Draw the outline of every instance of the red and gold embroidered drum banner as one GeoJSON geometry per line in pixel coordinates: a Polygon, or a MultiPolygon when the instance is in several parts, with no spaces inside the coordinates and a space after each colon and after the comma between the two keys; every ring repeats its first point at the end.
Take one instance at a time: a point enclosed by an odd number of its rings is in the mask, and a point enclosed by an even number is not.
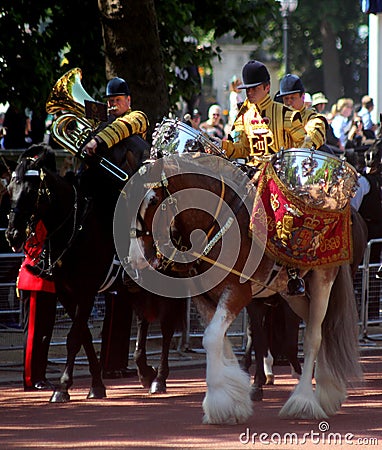
{"type": "Polygon", "coordinates": [[[267,226],[267,237],[266,252],[280,263],[296,268],[307,269],[340,265],[350,262],[352,257],[352,245],[350,233],[350,203],[343,210],[329,210],[310,206],[303,200],[291,193],[278,178],[271,163],[267,163],[260,178],[253,210],[251,224],[251,232],[256,235],[259,227],[267,226]]]}

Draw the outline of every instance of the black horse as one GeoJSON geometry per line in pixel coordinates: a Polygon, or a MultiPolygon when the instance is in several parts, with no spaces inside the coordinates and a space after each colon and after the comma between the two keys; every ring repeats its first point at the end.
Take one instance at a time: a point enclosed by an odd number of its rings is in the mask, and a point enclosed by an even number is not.
{"type": "Polygon", "coordinates": [[[298,348],[299,328],[301,320],[291,309],[284,299],[279,294],[275,294],[266,299],[256,298],[246,306],[248,316],[247,337],[247,343],[244,355],[240,363],[242,368],[248,372],[252,364],[252,350],[254,350],[255,356],[255,370],[251,394],[252,401],[260,401],[263,397],[263,384],[273,384],[273,374],[265,373],[265,359],[271,354],[272,358],[277,358],[281,360],[286,359],[292,369],[294,376],[298,378],[301,374],[302,370],[298,355],[298,348]]]}
{"type": "MultiPolygon", "coordinates": [[[[107,395],[101,376],[101,367],[92,340],[92,336],[88,327],[88,321],[98,289],[108,272],[115,253],[113,234],[113,209],[118,197],[119,192],[113,181],[100,168],[93,168],[90,177],[83,177],[83,181],[79,186],[74,177],[61,177],[57,174],[55,154],[49,147],[41,144],[32,146],[22,154],[10,185],[12,204],[6,236],[11,246],[15,249],[19,250],[40,219],[44,222],[48,235],[45,247],[56,286],[58,299],[72,320],[72,325],[67,336],[67,360],[57,388],[51,398],[51,402],[68,402],[70,398],[68,390],[72,386],[75,358],[83,345],[87,356],[92,379],[88,398],[102,398],[107,395]],[[89,178],[95,180],[101,186],[92,199],[89,195],[89,178]]],[[[139,330],[137,348],[135,355],[139,378],[146,387],[153,385],[151,392],[164,392],[166,388],[165,382],[168,375],[168,352],[172,336],[184,308],[184,302],[179,302],[164,312],[162,307],[161,321],[163,336],[163,350],[158,371],[147,365],[145,350],[145,341],[148,325],[147,312],[144,305],[140,307],[137,314],[139,330]]],[[[133,303],[146,305],[152,294],[140,291],[135,294],[137,298],[133,303]]],[[[130,295],[128,286],[123,286],[122,290],[130,295]]],[[[151,320],[159,315],[150,314],[151,320]]]]}

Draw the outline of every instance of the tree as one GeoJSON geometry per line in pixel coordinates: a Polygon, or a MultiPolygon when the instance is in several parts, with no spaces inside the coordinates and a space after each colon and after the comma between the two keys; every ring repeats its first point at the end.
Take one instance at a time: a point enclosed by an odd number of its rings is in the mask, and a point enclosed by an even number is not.
{"type": "MultiPolygon", "coordinates": [[[[137,2],[130,0],[81,0],[57,0],[53,3],[49,0],[3,0],[0,9],[0,25],[5,38],[0,41],[0,102],[11,101],[43,111],[45,102],[54,83],[67,70],[77,66],[82,68],[84,89],[97,100],[101,100],[108,79],[116,75],[126,78],[133,92],[133,106],[148,112],[152,125],[174,108],[180,96],[197,87],[181,83],[176,75],[177,69],[193,64],[208,70],[212,56],[219,56],[220,50],[215,44],[217,38],[230,31],[245,42],[256,42],[261,52],[254,55],[261,59],[266,50],[281,62],[282,25],[277,3],[273,0],[204,0],[202,7],[197,0],[144,0],[137,2]],[[189,36],[197,39],[198,45],[190,45],[189,36]]],[[[290,55],[293,72],[302,75],[305,86],[310,92],[324,90],[332,102],[343,95],[355,98],[367,91],[367,40],[358,34],[359,26],[366,24],[367,17],[361,13],[358,2],[343,0],[322,0],[319,6],[307,0],[300,0],[298,8],[291,16],[291,42],[290,55]]]]}
{"type": "Polygon", "coordinates": [[[154,5],[154,0],[140,0],[138,9],[136,0],[127,0],[119,4],[119,8],[115,8],[115,3],[109,0],[99,0],[99,4],[101,13],[105,51],[106,75],[107,79],[117,76],[124,76],[128,83],[133,94],[132,99],[133,107],[148,112],[150,123],[156,123],[169,112],[169,101],[160,44],[156,12],[154,5]]]}
{"type": "MultiPolygon", "coordinates": [[[[362,94],[367,92],[367,39],[360,34],[360,27],[365,26],[368,20],[366,15],[362,13],[358,1],[350,2],[346,0],[322,0],[318,5],[308,0],[299,0],[298,9],[290,16],[291,26],[291,40],[290,53],[293,72],[302,75],[305,87],[309,92],[324,91],[331,102],[335,102],[339,97],[346,96],[357,100],[362,94]]],[[[280,31],[274,35],[275,45],[279,47],[280,31]]],[[[281,24],[280,17],[277,22],[281,24]]]]}
{"type": "Polygon", "coordinates": [[[0,101],[18,101],[24,106],[42,107],[55,81],[68,69],[78,66],[82,68],[84,88],[96,99],[101,99],[108,78],[118,75],[127,79],[133,91],[134,107],[139,107],[149,114],[152,124],[172,107],[182,93],[176,78],[176,66],[182,67],[189,62],[202,66],[208,66],[211,56],[220,52],[209,43],[217,37],[231,30],[244,39],[261,41],[265,36],[265,28],[260,25],[268,12],[275,9],[274,0],[205,0],[202,8],[197,0],[144,0],[137,2],[130,0],[99,0],[99,10],[96,0],[57,0],[53,3],[48,0],[5,0],[0,8],[0,26],[7,39],[0,42],[0,59],[6,63],[0,72],[0,101]],[[191,49],[185,40],[188,35],[196,35],[201,44],[191,49]],[[205,43],[202,38],[208,35],[209,39],[205,43]]]}

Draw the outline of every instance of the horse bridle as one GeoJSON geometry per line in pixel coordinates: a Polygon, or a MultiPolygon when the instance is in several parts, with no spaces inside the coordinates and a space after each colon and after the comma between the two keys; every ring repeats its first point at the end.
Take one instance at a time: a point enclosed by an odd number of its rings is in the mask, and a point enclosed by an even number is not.
{"type": "MultiPolygon", "coordinates": [[[[164,255],[160,249],[158,240],[154,240],[154,246],[156,253],[156,257],[159,263],[157,270],[162,271],[169,269],[179,272],[189,272],[194,269],[194,264],[200,264],[203,260],[211,263],[211,259],[206,257],[229,229],[234,221],[233,217],[228,217],[225,223],[213,237],[209,240],[212,235],[215,228],[219,226],[218,219],[221,212],[226,190],[226,184],[223,177],[220,174],[221,186],[221,190],[218,204],[216,207],[213,217],[205,235],[206,244],[203,251],[199,254],[193,252],[193,256],[197,259],[191,263],[185,262],[184,270],[180,270],[173,258],[178,250],[184,253],[188,249],[186,245],[182,245],[182,239],[180,235],[177,239],[173,237],[174,247],[173,253],[169,256],[164,255]]],[[[160,182],[144,184],[147,189],[161,189],[163,193],[163,199],[160,207],[162,212],[166,212],[168,204],[171,209],[169,217],[175,217],[180,213],[177,204],[177,200],[170,191],[168,186],[169,184],[166,174],[163,170],[160,182]]],[[[139,238],[145,236],[153,236],[151,231],[147,227],[139,211],[137,218],[142,228],[141,230],[135,228],[131,228],[130,237],[139,238]]],[[[240,198],[238,203],[233,210],[233,215],[235,215],[245,201],[245,198],[240,198]]],[[[238,196],[233,193],[232,198],[228,203],[229,204],[238,196]]],[[[171,220],[168,220],[170,233],[173,229],[171,225],[171,220]]],[[[163,244],[169,246],[170,240],[167,244],[163,244]]]]}

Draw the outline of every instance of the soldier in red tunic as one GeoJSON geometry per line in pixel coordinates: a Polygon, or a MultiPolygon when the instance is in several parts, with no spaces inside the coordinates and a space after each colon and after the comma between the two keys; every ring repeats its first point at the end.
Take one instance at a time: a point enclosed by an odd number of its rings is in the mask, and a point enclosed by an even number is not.
{"type": "Polygon", "coordinates": [[[25,253],[25,258],[20,268],[17,285],[23,305],[24,343],[24,367],[23,378],[24,390],[36,390],[51,389],[54,387],[46,380],[46,372],[49,348],[54,326],[56,313],[56,304],[57,300],[54,281],[50,280],[44,279],[32,274],[26,267],[27,264],[33,266],[36,260],[42,251],[43,245],[47,232],[42,222],[38,222],[36,226],[35,232],[31,234],[24,247],[25,253]]]}

